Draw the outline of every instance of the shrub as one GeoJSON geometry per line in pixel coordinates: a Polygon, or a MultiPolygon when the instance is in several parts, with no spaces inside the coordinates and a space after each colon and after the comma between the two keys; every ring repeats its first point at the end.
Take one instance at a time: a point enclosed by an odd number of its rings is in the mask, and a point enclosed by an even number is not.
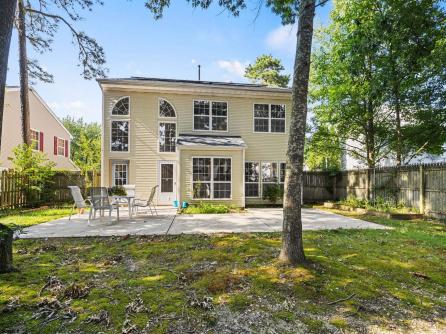
{"type": "Polygon", "coordinates": [[[25,196],[29,205],[33,206],[43,202],[49,202],[54,196],[53,180],[52,179],[55,173],[55,163],[48,160],[45,154],[39,151],[34,150],[31,145],[21,144],[13,149],[13,156],[8,159],[12,161],[13,168],[17,174],[24,178],[25,182],[21,186],[21,190],[25,196]]]}
{"type": "Polygon", "coordinates": [[[120,196],[125,196],[127,194],[125,188],[121,186],[113,186],[108,189],[108,192],[111,197],[111,195],[120,196]]]}
{"type": "Polygon", "coordinates": [[[267,184],[269,185],[263,187],[263,200],[268,199],[271,203],[275,203],[280,199],[283,197],[283,191],[282,187],[278,184],[267,184]]]}
{"type": "Polygon", "coordinates": [[[229,206],[221,204],[214,204],[201,202],[197,205],[192,205],[186,208],[181,210],[181,213],[188,214],[220,214],[227,213],[231,212],[233,208],[229,206]]]}

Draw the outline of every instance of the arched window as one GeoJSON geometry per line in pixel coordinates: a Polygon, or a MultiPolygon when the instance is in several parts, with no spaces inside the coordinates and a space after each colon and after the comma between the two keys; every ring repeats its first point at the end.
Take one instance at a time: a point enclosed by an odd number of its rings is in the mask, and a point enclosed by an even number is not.
{"type": "Polygon", "coordinates": [[[177,116],[173,107],[169,102],[165,100],[160,98],[159,101],[159,117],[171,117],[173,118],[177,116]]]}
{"type": "Polygon", "coordinates": [[[125,115],[129,115],[129,97],[121,97],[114,105],[112,111],[112,115],[121,116],[125,115]]]}

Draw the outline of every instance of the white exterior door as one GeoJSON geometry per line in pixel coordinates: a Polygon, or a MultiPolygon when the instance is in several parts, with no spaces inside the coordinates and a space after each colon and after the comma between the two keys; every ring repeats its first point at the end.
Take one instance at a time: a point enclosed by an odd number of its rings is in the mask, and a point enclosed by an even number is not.
{"type": "Polygon", "coordinates": [[[176,192],[177,192],[176,171],[176,161],[158,161],[158,182],[159,186],[158,197],[158,205],[172,205],[173,201],[177,199],[176,192]]]}

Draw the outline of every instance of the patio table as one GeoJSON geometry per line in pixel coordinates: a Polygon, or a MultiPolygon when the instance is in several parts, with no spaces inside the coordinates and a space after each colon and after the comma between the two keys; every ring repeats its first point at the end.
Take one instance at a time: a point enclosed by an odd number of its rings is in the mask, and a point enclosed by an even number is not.
{"type": "Polygon", "coordinates": [[[117,205],[119,206],[122,202],[124,200],[128,202],[129,213],[129,217],[130,219],[132,218],[133,208],[133,201],[135,198],[135,196],[119,195],[113,195],[112,197],[117,205]]]}

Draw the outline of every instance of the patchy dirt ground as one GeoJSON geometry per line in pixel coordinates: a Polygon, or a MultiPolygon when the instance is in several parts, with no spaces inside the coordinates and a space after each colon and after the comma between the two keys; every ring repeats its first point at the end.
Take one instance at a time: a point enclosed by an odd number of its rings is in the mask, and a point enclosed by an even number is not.
{"type": "Polygon", "coordinates": [[[239,333],[446,333],[446,227],[436,222],[401,222],[365,217],[392,226],[394,230],[350,230],[306,232],[304,238],[308,264],[300,267],[285,266],[277,261],[280,244],[280,234],[234,234],[207,236],[125,237],[42,240],[20,240],[15,242],[15,260],[16,272],[0,275],[0,333],[239,333]]]}

